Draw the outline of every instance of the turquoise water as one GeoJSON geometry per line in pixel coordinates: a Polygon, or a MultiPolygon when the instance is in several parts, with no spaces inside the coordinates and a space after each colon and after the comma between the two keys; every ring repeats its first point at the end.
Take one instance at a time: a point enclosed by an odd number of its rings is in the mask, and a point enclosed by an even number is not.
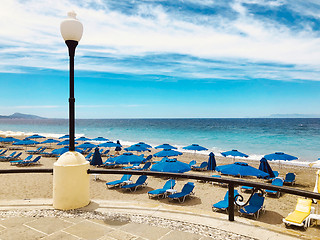
{"type": "MultiPolygon", "coordinates": [[[[114,140],[118,139],[126,143],[135,143],[139,141],[144,141],[152,145],[164,143],[168,143],[179,146],[185,146],[193,143],[197,143],[216,153],[233,149],[237,149],[247,154],[252,158],[260,159],[262,155],[278,151],[285,152],[298,157],[300,161],[316,161],[320,155],[320,119],[273,119],[267,118],[265,119],[88,119],[81,119],[76,121],[76,133],[90,137],[102,136],[114,140]]],[[[14,120],[0,120],[0,130],[5,131],[18,131],[38,133],[68,134],[68,120],[56,119],[26,120],[14,120]]]]}

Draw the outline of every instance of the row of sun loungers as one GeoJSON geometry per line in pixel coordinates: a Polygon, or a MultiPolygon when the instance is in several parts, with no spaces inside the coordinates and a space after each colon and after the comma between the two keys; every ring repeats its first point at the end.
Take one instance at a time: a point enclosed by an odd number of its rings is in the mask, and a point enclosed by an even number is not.
{"type": "Polygon", "coordinates": [[[26,166],[38,164],[40,163],[39,161],[41,158],[41,156],[38,156],[36,157],[32,160],[33,155],[29,155],[29,156],[24,159],[25,160],[20,160],[10,161],[11,165],[26,166]]]}

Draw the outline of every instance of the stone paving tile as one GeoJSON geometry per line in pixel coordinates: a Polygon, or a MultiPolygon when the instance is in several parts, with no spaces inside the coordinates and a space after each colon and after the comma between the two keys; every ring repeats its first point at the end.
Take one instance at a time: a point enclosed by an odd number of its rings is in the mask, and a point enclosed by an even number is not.
{"type": "Polygon", "coordinates": [[[5,227],[0,225],[0,231],[4,230],[5,229],[7,228],[5,227]]]}
{"type": "Polygon", "coordinates": [[[25,217],[9,217],[11,218],[7,218],[0,220],[0,225],[1,225],[8,228],[17,226],[33,221],[38,219],[39,218],[25,217]]]}
{"type": "Polygon", "coordinates": [[[39,232],[21,224],[14,227],[11,227],[6,229],[1,232],[0,233],[0,239],[5,240],[15,240],[19,239],[28,240],[32,240],[39,239],[47,235],[44,233],[39,232]]]}
{"type": "Polygon", "coordinates": [[[49,217],[45,218],[41,218],[31,222],[26,223],[26,224],[24,225],[29,226],[39,231],[43,232],[47,234],[51,234],[55,232],[71,226],[75,224],[68,222],[67,222],[59,218],[52,217],[49,217]]]}
{"type": "Polygon", "coordinates": [[[109,227],[98,224],[88,220],[86,220],[72,226],[63,230],[66,232],[74,235],[81,238],[91,240],[99,239],[100,238],[107,234],[109,232],[114,230],[110,228],[109,227]]]}
{"type": "Polygon", "coordinates": [[[81,218],[59,218],[65,220],[67,222],[76,223],[78,223],[85,220],[81,218]]]}
{"type": "Polygon", "coordinates": [[[120,228],[120,229],[126,232],[132,233],[132,234],[136,235],[152,240],[157,240],[172,230],[169,229],[157,227],[144,224],[129,223],[120,228]]]}
{"type": "Polygon", "coordinates": [[[161,240],[193,240],[199,240],[202,236],[196,234],[185,232],[178,231],[176,230],[172,230],[172,231],[162,237],[161,240]]]}
{"type": "Polygon", "coordinates": [[[110,220],[102,220],[92,219],[91,221],[107,226],[113,228],[120,228],[125,225],[129,223],[127,222],[122,221],[110,220]]]}
{"type": "Polygon", "coordinates": [[[63,231],[59,231],[57,232],[56,232],[48,236],[43,238],[43,240],[79,240],[80,238],[74,236],[68,233],[62,232],[63,231]]]}
{"type": "Polygon", "coordinates": [[[105,236],[98,240],[106,240],[110,239],[121,240],[137,240],[138,238],[138,237],[126,232],[119,230],[115,230],[110,232],[106,235],[108,236],[105,236]]]}

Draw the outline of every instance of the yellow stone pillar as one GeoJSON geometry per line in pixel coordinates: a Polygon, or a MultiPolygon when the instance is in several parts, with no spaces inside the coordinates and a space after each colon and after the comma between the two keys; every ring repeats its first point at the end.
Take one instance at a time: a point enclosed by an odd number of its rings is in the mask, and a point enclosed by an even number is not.
{"type": "Polygon", "coordinates": [[[60,156],[58,160],[54,163],[53,174],[53,207],[57,209],[63,210],[67,210],[80,208],[90,204],[89,189],[90,178],[87,172],[89,168],[89,162],[85,160],[83,155],[75,151],[69,151],[60,156]]]}

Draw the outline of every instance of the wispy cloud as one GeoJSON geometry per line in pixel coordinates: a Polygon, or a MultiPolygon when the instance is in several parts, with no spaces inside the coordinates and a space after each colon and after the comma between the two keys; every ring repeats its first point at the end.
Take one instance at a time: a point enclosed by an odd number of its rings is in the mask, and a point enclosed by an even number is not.
{"type": "Polygon", "coordinates": [[[319,16],[317,12],[320,8],[320,4],[315,0],[304,1],[266,0],[262,1],[252,0],[214,1],[210,0],[160,1],[112,1],[90,0],[74,1],[70,0],[44,1],[29,0],[25,1],[11,0],[4,0],[1,5],[0,22],[1,31],[0,36],[0,72],[17,72],[22,67],[49,68],[66,70],[67,52],[59,32],[60,21],[68,10],[73,9],[78,13],[78,18],[84,23],[84,34],[77,51],[77,67],[82,70],[92,70],[108,72],[140,74],[156,74],[181,77],[224,79],[244,79],[265,78],[277,80],[320,80],[317,64],[319,62],[320,40],[317,29],[313,26],[319,24],[319,16]],[[299,28],[273,16],[272,12],[283,10],[293,18],[303,20],[299,28]],[[143,59],[148,61],[154,57],[153,64],[143,63],[143,59]],[[166,60],[156,56],[167,56],[166,60]],[[275,63],[268,66],[264,63],[275,63]]]}

